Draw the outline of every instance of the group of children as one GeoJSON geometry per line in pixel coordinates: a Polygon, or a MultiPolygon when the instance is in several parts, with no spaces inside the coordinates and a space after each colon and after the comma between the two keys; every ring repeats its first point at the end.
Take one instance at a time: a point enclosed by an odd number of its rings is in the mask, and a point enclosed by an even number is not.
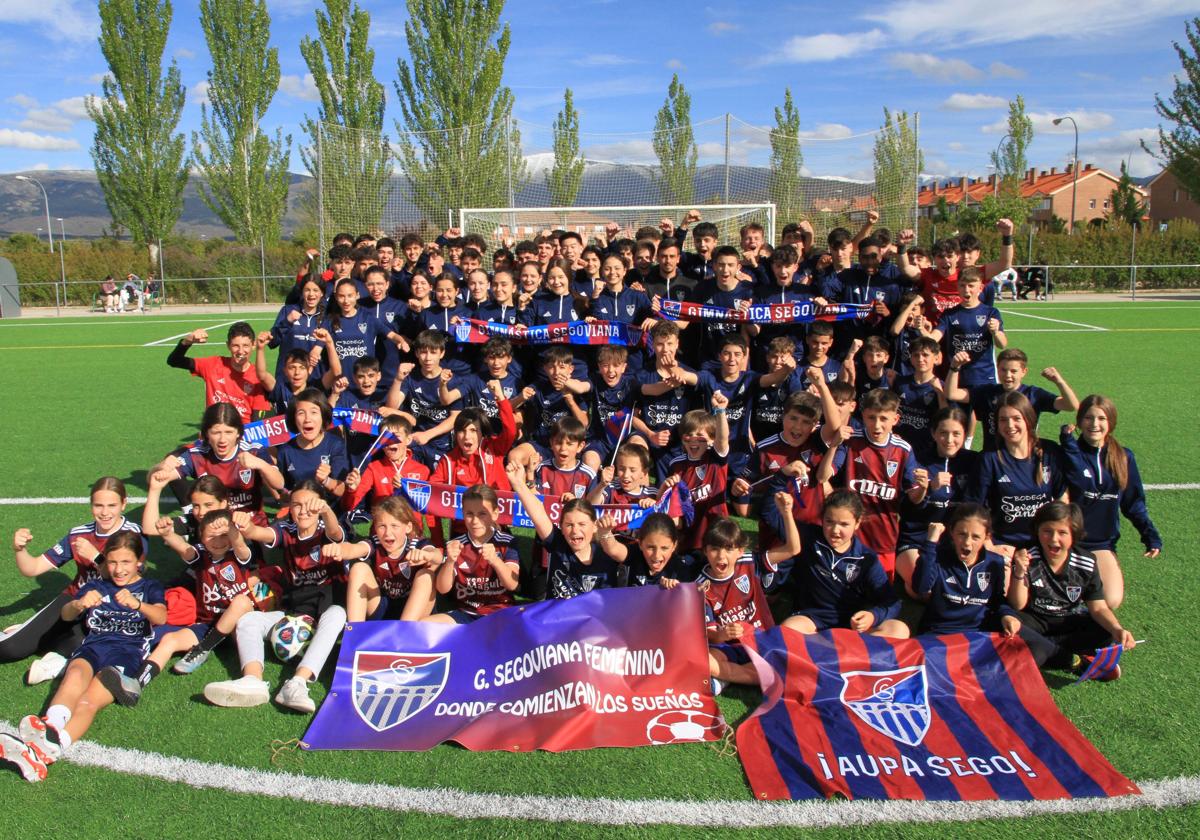
{"type": "Polygon", "coordinates": [[[314,711],[311,693],[347,621],[389,619],[467,623],[527,598],[565,598],[617,586],[697,586],[703,594],[713,690],[757,679],[737,640],[776,623],[806,634],[837,627],[894,637],[981,630],[1023,637],[1039,665],[1068,668],[1108,641],[1135,643],[1116,616],[1125,589],[1116,550],[1122,514],[1136,526],[1149,557],[1161,551],[1132,453],[1115,441],[1116,406],[1100,394],[1080,400],[1055,367],[1041,371],[1058,393],[1025,383],[1029,360],[1007,342],[990,278],[1011,265],[1011,225],[1001,221],[1002,258],[982,267],[974,237],[937,241],[926,257],[911,246],[912,232],[835,229],[819,250],[807,225],[788,225],[773,250],[756,224],[742,228],[741,249],[717,245],[717,230],[692,210],[677,229],[670,221],[588,248],[578,233],[559,231],[493,253],[493,272],[482,269],[483,242],[452,230],[429,248],[418,238],[336,241],[324,270],[311,259],[270,332],[235,323],[227,334],[228,355],[190,358],[188,348],[209,338],[202,329],[184,337],[167,361],[205,380],[207,401],[199,441],[168,454],[150,471],[141,527],[125,518],[126,489],[117,478],[103,477],[91,488],[92,520],[35,557],[26,528],[12,538],[19,572],[31,578],[75,562],[75,580],[58,598],[0,639],[0,661],[39,656],[29,669],[30,684],[63,676],[45,714],[20,721],[20,737],[0,734],[0,757],[35,782],[110,702],[133,706],[162,669],[191,674],[229,636],[235,637],[241,676],[206,684],[204,697],[217,706],[252,706],[269,702],[264,641],[281,617],[305,613],[316,622],[312,640],[274,700],[299,713],[314,711]],[[480,344],[459,341],[469,320],[530,325],[589,320],[622,323],[646,336],[630,346],[521,345],[495,336],[480,344]],[[871,311],[861,320],[791,324],[675,320],[663,314],[665,300],[744,310],[749,303],[861,304],[871,311]],[[445,522],[415,511],[405,498],[411,481],[461,487],[461,518],[445,522]],[[690,515],[650,512],[633,532],[621,528],[606,506],[654,508],[677,484],[686,487],[690,515]],[[150,537],[161,539],[185,569],[166,585],[143,576],[150,537]],[[249,421],[274,414],[284,416],[292,439],[269,449],[245,439],[249,421]],[[504,495],[518,499],[535,527],[531,552],[504,526],[504,495]],[[355,432],[332,425],[336,407],[379,415],[379,432],[355,432]],[[1055,441],[1038,436],[1039,414],[1074,411],[1055,441]],[[160,515],[161,495],[169,486],[184,506],[179,521],[160,515]],[[759,520],[754,549],[735,515],[759,520]]]}

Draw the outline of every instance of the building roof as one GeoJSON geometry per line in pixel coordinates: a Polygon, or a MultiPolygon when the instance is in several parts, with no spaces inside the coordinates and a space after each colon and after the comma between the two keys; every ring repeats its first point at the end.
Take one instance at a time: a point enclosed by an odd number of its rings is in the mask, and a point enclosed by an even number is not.
{"type": "MultiPolygon", "coordinates": [[[[984,179],[961,179],[956,183],[941,187],[936,184],[920,188],[918,203],[921,207],[935,206],[943,196],[948,204],[977,204],[995,190],[994,175],[984,179]]],[[[1020,192],[1023,197],[1050,196],[1072,186],[1074,182],[1074,172],[1068,167],[1060,173],[1054,168],[1047,172],[1030,169],[1020,184],[1020,192]]],[[[1089,163],[1078,172],[1080,181],[1093,176],[1106,178],[1116,184],[1120,178],[1089,163]]],[[[1145,189],[1134,184],[1133,189],[1143,196],[1148,195],[1145,189]]]]}

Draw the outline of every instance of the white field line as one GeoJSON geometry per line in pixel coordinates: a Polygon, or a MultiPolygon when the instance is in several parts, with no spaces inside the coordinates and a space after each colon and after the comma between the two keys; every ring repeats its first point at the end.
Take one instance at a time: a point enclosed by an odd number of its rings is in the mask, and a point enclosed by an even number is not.
{"type": "MultiPolygon", "coordinates": [[[[189,331],[154,341],[149,342],[142,345],[144,347],[149,347],[160,346],[177,340],[191,334],[194,330],[189,331]]],[[[235,320],[231,320],[226,322],[203,328],[206,332],[210,332],[223,326],[228,326],[238,322],[235,320]]]]}
{"type": "MultiPolygon", "coordinates": [[[[664,824],[736,828],[785,826],[818,828],[878,823],[955,822],[1002,818],[1021,818],[1035,815],[1109,812],[1148,808],[1178,807],[1200,802],[1200,777],[1187,777],[1142,783],[1142,795],[1024,802],[811,801],[785,802],[640,800],[477,793],[443,788],[426,789],[355,782],[323,777],[261,771],[85,742],[69,747],[65,757],[70,763],[207,789],[347,807],[360,807],[365,803],[374,808],[399,812],[414,812],[464,819],[495,818],[607,825],[664,824]]],[[[0,731],[15,735],[13,724],[0,720],[0,731]]]]}
{"type": "Polygon", "coordinates": [[[1022,311],[1013,309],[1003,311],[1006,316],[1011,315],[1020,316],[1050,322],[1085,328],[1091,331],[1108,331],[1107,328],[1097,326],[1089,324],[1037,315],[1022,311]]]}
{"type": "Polygon", "coordinates": [[[1018,328],[1016,329],[1004,329],[1005,334],[1020,333],[1086,333],[1094,331],[1093,329],[1071,328],[1048,328],[1044,329],[1032,328],[1018,328]]]}
{"type": "MultiPolygon", "coordinates": [[[[86,320],[68,321],[57,321],[33,323],[24,323],[14,322],[0,323],[0,330],[14,328],[59,327],[100,326],[120,326],[127,327],[131,324],[194,324],[198,319],[197,317],[182,319],[164,319],[160,320],[152,316],[148,317],[139,317],[129,319],[103,319],[95,318],[86,320]]],[[[254,320],[259,315],[269,315],[269,313],[247,313],[245,320],[254,320]]]]}
{"type": "MultiPolygon", "coordinates": [[[[8,497],[0,498],[0,506],[75,505],[88,505],[90,501],[89,497],[79,496],[71,497],[8,497]]],[[[1185,491],[1200,490],[1200,483],[1165,483],[1163,484],[1145,484],[1144,489],[1152,491],[1161,491],[1180,490],[1185,491]]],[[[128,504],[142,504],[146,502],[146,497],[132,496],[127,499],[128,504]]]]}
{"type": "MultiPolygon", "coordinates": [[[[1076,305],[1039,302],[1035,307],[1038,311],[1045,309],[1055,312],[1070,311],[1092,311],[1115,312],[1130,306],[1136,306],[1139,311],[1189,309],[1199,309],[1200,305],[1193,304],[1161,305],[1162,301],[1126,301],[1119,303],[1087,305],[1076,305]]],[[[1010,301],[1004,301],[1005,306],[1001,311],[1018,311],[1011,308],[1014,304],[1010,301]]],[[[1022,308],[1022,304],[1017,303],[1016,308],[1022,308]]]]}

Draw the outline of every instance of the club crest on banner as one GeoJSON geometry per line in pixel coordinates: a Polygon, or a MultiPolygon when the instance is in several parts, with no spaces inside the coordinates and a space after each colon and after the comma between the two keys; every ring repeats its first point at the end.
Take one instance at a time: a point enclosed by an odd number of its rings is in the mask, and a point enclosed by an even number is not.
{"type": "Polygon", "coordinates": [[[431,493],[431,488],[428,483],[416,481],[407,481],[405,484],[405,492],[411,502],[416,510],[423,512],[427,509],[431,493]]]}
{"type": "Polygon", "coordinates": [[[380,651],[357,651],[355,657],[352,680],[355,709],[362,720],[374,730],[382,732],[411,718],[433,703],[444,689],[449,675],[450,653],[414,654],[380,651]]]}
{"type": "Polygon", "coordinates": [[[459,323],[454,326],[456,340],[461,343],[466,343],[471,333],[471,325],[468,323],[459,323]]]}
{"type": "Polygon", "coordinates": [[[855,671],[842,674],[841,702],[861,720],[873,729],[901,743],[914,747],[920,744],[927,733],[931,719],[925,667],[925,664],[887,671],[855,671]]]}

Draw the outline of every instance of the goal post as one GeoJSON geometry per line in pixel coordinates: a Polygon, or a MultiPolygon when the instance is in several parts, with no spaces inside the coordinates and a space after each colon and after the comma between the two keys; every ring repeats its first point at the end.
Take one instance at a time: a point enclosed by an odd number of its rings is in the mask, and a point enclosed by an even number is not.
{"type": "Polygon", "coordinates": [[[534,239],[542,230],[564,230],[579,233],[587,244],[594,238],[605,236],[605,227],[614,222],[630,234],[643,226],[658,228],[662,218],[668,218],[678,227],[688,211],[694,209],[700,213],[702,222],[711,222],[717,226],[719,244],[738,244],[741,226],[756,222],[764,227],[766,243],[774,243],[776,235],[774,203],[759,204],[724,204],[674,205],[560,207],[465,208],[458,210],[458,226],[464,234],[473,233],[483,237],[490,249],[498,248],[506,236],[518,241],[534,239]]]}

